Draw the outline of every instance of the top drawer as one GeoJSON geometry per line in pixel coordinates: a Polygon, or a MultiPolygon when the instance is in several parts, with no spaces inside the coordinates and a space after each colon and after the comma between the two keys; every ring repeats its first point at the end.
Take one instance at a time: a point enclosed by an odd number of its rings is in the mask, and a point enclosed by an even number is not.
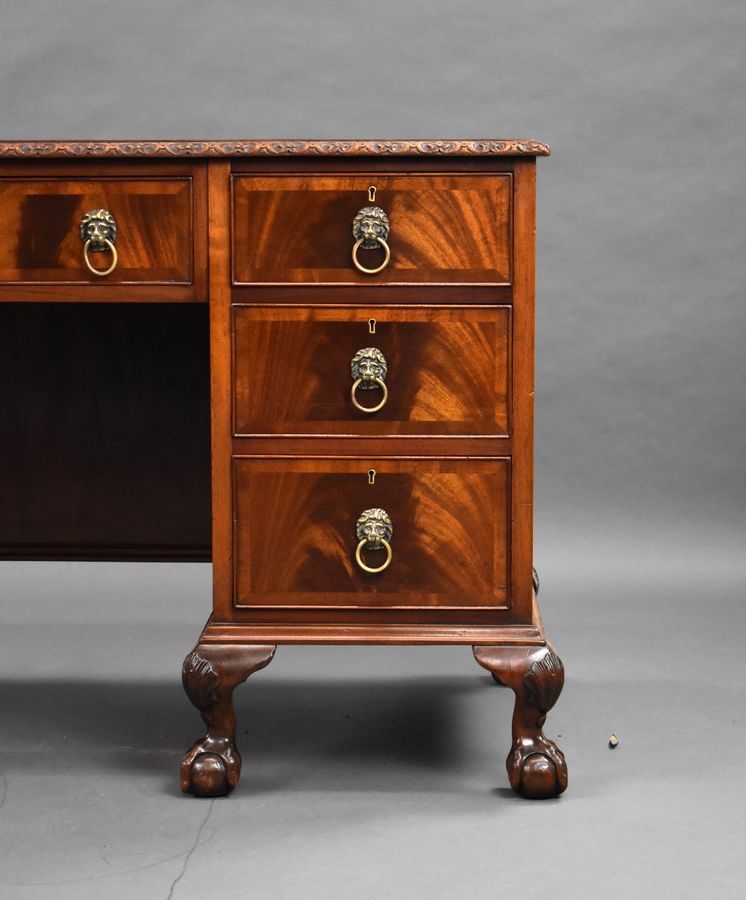
{"type": "Polygon", "coordinates": [[[512,207],[512,176],[510,172],[486,174],[344,175],[233,175],[233,283],[237,285],[262,284],[464,284],[505,285],[511,282],[512,207]],[[367,206],[382,209],[388,221],[374,214],[362,216],[353,235],[353,223],[359,211],[367,206]],[[355,253],[361,267],[378,272],[365,274],[353,262],[353,247],[362,240],[355,253]],[[391,254],[387,262],[386,244],[391,254]]]}
{"type": "Polygon", "coordinates": [[[0,169],[0,284],[7,299],[24,299],[27,293],[35,299],[130,299],[205,300],[206,252],[205,189],[204,166],[174,165],[167,167],[139,163],[127,165],[65,168],[33,165],[9,174],[0,169]]]}

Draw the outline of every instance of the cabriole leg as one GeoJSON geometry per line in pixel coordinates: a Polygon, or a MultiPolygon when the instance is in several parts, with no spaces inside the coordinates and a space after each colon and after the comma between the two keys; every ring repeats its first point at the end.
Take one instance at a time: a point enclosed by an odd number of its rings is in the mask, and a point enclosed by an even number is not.
{"type": "Polygon", "coordinates": [[[233,690],[254,672],[265,667],[273,658],[276,647],[272,645],[223,645],[199,644],[188,654],[183,664],[182,677],[184,688],[192,704],[199,710],[207,729],[207,734],[191,747],[181,763],[181,789],[197,796],[213,797],[230,793],[240,780],[241,758],[237,748],[235,736],[236,720],[232,702],[233,690]]]}
{"type": "Polygon", "coordinates": [[[537,646],[477,646],[473,648],[476,661],[491,673],[496,681],[511,688],[515,694],[515,705],[512,723],[512,747],[506,761],[511,786],[519,795],[534,799],[555,797],[566,789],[568,781],[564,755],[554,742],[546,738],[542,730],[548,711],[555,705],[564,684],[564,669],[561,661],[550,645],[537,646]]]}

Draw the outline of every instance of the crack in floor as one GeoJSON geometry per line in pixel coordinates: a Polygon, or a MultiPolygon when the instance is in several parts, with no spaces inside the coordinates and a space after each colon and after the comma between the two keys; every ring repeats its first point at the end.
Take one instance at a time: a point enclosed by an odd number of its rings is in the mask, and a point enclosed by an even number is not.
{"type": "Polygon", "coordinates": [[[183,878],[187,870],[191,857],[201,843],[201,839],[202,833],[212,813],[215,801],[215,798],[211,798],[207,812],[198,830],[193,844],[187,853],[184,859],[181,870],[172,883],[168,894],[166,900],[172,900],[176,886],[183,878]]]}
{"type": "MultiPolygon", "coordinates": [[[[0,886],[26,887],[39,886],[43,887],[56,886],[95,881],[100,879],[113,878],[141,872],[161,866],[183,857],[184,861],[181,871],[171,885],[168,898],[172,898],[175,886],[183,877],[186,871],[189,858],[202,841],[201,837],[212,811],[213,797],[206,815],[199,827],[195,841],[188,850],[184,850],[167,858],[143,865],[112,872],[67,879],[49,881],[17,882],[0,880],[0,886]]],[[[0,809],[4,803],[7,795],[7,780],[4,774],[0,769],[0,809]]],[[[102,857],[111,869],[112,864],[107,858],[102,857]]]]}
{"type": "Polygon", "coordinates": [[[189,851],[185,850],[166,858],[140,866],[94,875],[84,876],[68,879],[50,881],[18,882],[0,880],[0,886],[26,887],[39,886],[43,887],[56,886],[95,881],[101,879],[113,878],[149,870],[169,863],[185,856],[189,851]]]}

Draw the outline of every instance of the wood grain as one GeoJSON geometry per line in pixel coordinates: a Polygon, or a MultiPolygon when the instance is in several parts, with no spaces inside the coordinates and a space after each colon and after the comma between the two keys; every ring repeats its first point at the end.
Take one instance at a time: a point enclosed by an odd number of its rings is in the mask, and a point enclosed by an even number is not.
{"type": "Polygon", "coordinates": [[[182,682],[187,695],[200,712],[207,729],[206,735],[195,742],[187,752],[181,764],[181,789],[199,796],[220,796],[229,793],[239,781],[241,768],[241,757],[236,744],[236,718],[232,700],[233,690],[256,671],[268,665],[275,653],[275,646],[234,644],[230,646],[196,646],[187,656],[182,667],[182,682]]]}
{"type": "Polygon", "coordinates": [[[473,650],[477,662],[491,673],[498,683],[510,687],[515,693],[515,704],[512,724],[513,740],[506,764],[511,786],[515,792],[529,799],[545,799],[555,797],[564,792],[568,784],[567,767],[563,753],[555,743],[544,735],[543,728],[548,711],[555,705],[564,684],[564,666],[550,644],[538,647],[498,646],[474,646],[473,650]]]}
{"type": "Polygon", "coordinates": [[[238,458],[234,464],[236,535],[236,606],[345,606],[354,608],[506,606],[509,544],[507,531],[510,468],[508,460],[418,459],[266,459],[238,458]],[[383,507],[394,521],[394,559],[387,571],[371,576],[359,569],[354,560],[356,545],[355,523],[361,511],[373,507],[383,507]],[[369,484],[367,472],[376,468],[375,484],[369,484]]]}
{"type": "MultiPolygon", "coordinates": [[[[509,158],[499,160],[410,157],[393,163],[381,157],[274,158],[269,154],[240,164],[213,159],[209,162],[60,159],[29,161],[1,161],[0,174],[9,182],[179,183],[192,184],[193,260],[205,249],[208,235],[206,173],[210,170],[209,229],[210,236],[213,450],[213,538],[216,549],[214,609],[217,621],[243,621],[253,606],[234,606],[232,454],[305,456],[386,456],[395,438],[398,457],[408,454],[414,467],[420,458],[462,454],[464,466],[476,455],[512,460],[502,501],[508,505],[510,526],[504,537],[505,568],[502,600],[492,593],[491,605],[455,607],[472,623],[486,611],[507,625],[530,621],[532,438],[534,159],[509,158]],[[382,205],[386,185],[437,184],[435,211],[461,224],[454,256],[459,266],[479,252],[479,240],[463,248],[463,232],[484,236],[484,208],[461,202],[458,193],[475,184],[509,185],[490,192],[499,195],[505,232],[495,239],[508,260],[503,267],[515,283],[460,283],[452,267],[433,272],[433,281],[336,283],[296,282],[231,287],[231,169],[236,181],[364,186],[374,178],[382,205]],[[392,339],[383,349],[391,356],[390,388],[406,373],[405,392],[392,391],[390,405],[377,421],[344,410],[350,384],[346,342],[358,326],[364,326],[372,310],[379,321],[378,338],[389,328],[392,339]],[[231,372],[231,297],[246,299],[234,312],[240,364],[231,372]],[[323,399],[338,370],[344,370],[344,390],[331,403],[323,399]],[[458,366],[449,371],[446,359],[458,355],[458,366]],[[284,379],[289,389],[272,392],[284,379]],[[287,434],[279,449],[277,434],[287,434]]],[[[195,300],[196,280],[207,275],[207,259],[194,264],[195,283],[97,285],[50,282],[0,286],[0,297],[16,299],[157,301],[176,297],[170,291],[189,291],[195,300]]],[[[309,614],[323,625],[328,612],[346,608],[306,605],[264,607],[288,624],[310,625],[309,614]]],[[[451,600],[429,598],[423,606],[402,606],[403,613],[442,623],[451,600]]],[[[376,616],[386,641],[385,613],[397,619],[397,606],[362,606],[357,612],[376,616]]],[[[33,528],[26,546],[53,546],[56,539],[33,528]]],[[[112,513],[100,502],[98,518],[88,516],[89,523],[104,523],[112,513]]],[[[192,440],[188,425],[180,428],[180,448],[192,440]]],[[[401,190],[400,214],[416,192],[401,190]]],[[[360,345],[375,345],[374,337],[365,333],[360,345]]],[[[116,416],[120,399],[106,413],[116,416]]],[[[417,250],[417,235],[407,240],[417,250]]],[[[131,415],[121,406],[123,421],[131,415]]],[[[40,467],[52,472],[49,460],[40,467]]]]}
{"type": "Polygon", "coordinates": [[[212,511],[213,563],[213,613],[224,620],[230,618],[233,602],[233,516],[231,418],[231,333],[230,310],[230,230],[229,163],[224,161],[211,162],[209,169],[208,198],[210,239],[209,254],[210,315],[210,358],[212,511]]]}
{"type": "MultiPolygon", "coordinates": [[[[469,620],[485,616],[481,610],[460,610],[456,616],[460,621],[448,625],[438,621],[437,610],[430,610],[428,622],[418,623],[412,610],[389,610],[387,624],[381,625],[379,615],[366,624],[348,621],[334,622],[326,615],[315,621],[259,623],[245,610],[236,610],[235,620],[229,624],[209,620],[200,637],[200,643],[217,644],[265,642],[273,644],[371,644],[410,645],[466,644],[479,645],[497,644],[537,645],[544,639],[539,625],[511,625],[503,614],[492,611],[493,624],[475,624],[469,620]],[[410,621],[405,624],[393,620],[404,618],[397,613],[403,613],[410,621]]],[[[367,610],[358,610],[353,618],[365,620],[367,610]]]]}
{"type": "MultiPolygon", "coordinates": [[[[70,164],[66,170],[49,163],[34,167],[33,173],[3,164],[0,173],[0,297],[16,300],[32,299],[49,300],[122,299],[175,300],[206,300],[204,164],[165,168],[160,164],[70,164]],[[113,272],[103,278],[90,272],[84,262],[79,223],[86,212],[99,208],[105,208],[116,218],[118,263],[113,272]]],[[[104,269],[110,262],[110,253],[91,254],[94,265],[104,269]]]]}
{"type": "MultiPolygon", "coordinates": [[[[328,307],[324,308],[243,306],[234,308],[234,431],[235,435],[339,435],[352,436],[469,435],[508,436],[510,307],[447,307],[328,307]],[[360,413],[351,402],[350,360],[357,350],[371,345],[382,351],[388,364],[386,406],[375,414],[360,413]]],[[[367,406],[379,402],[380,391],[358,391],[367,406]]]]}
{"type": "MultiPolygon", "coordinates": [[[[471,175],[434,174],[388,175],[379,172],[362,175],[272,176],[233,176],[233,284],[317,283],[322,284],[404,284],[451,283],[500,285],[511,282],[511,206],[512,186],[510,173],[471,175]],[[373,183],[377,189],[375,205],[384,209],[390,220],[391,263],[375,277],[359,273],[352,263],[352,221],[357,211],[368,204],[368,187],[373,183]]],[[[364,251],[364,264],[371,268],[382,260],[382,251],[364,251]]]]}
{"type": "Polygon", "coordinates": [[[512,574],[511,595],[513,608],[527,618],[532,610],[534,438],[534,390],[535,244],[536,214],[535,210],[536,168],[535,160],[515,160],[515,275],[513,317],[513,388],[512,392],[513,456],[511,508],[512,560],[512,574]]]}
{"type": "Polygon", "coordinates": [[[0,372],[2,424],[0,436],[0,556],[7,558],[210,559],[209,340],[207,306],[149,304],[0,304],[0,372]]]}

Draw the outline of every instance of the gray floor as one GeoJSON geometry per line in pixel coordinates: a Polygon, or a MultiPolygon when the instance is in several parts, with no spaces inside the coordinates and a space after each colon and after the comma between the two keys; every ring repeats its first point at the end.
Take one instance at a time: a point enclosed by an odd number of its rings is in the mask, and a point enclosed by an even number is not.
{"type": "Polygon", "coordinates": [[[568,668],[567,688],[548,720],[547,734],[558,737],[570,764],[571,787],[558,802],[525,802],[509,793],[503,762],[509,743],[511,693],[492,684],[465,648],[280,648],[273,663],[236,695],[245,773],[239,790],[230,799],[196,800],[179,795],[175,773],[181,753],[200,731],[198,716],[181,693],[178,667],[208,611],[209,567],[196,565],[0,563],[0,898],[95,898],[302,897],[306,900],[371,898],[620,897],[743,897],[746,769],[744,765],[743,588],[732,572],[685,571],[651,591],[648,571],[632,568],[611,586],[601,574],[579,586],[556,561],[542,567],[544,622],[568,668]],[[614,731],[622,741],[613,752],[606,743],[614,731]]]}

